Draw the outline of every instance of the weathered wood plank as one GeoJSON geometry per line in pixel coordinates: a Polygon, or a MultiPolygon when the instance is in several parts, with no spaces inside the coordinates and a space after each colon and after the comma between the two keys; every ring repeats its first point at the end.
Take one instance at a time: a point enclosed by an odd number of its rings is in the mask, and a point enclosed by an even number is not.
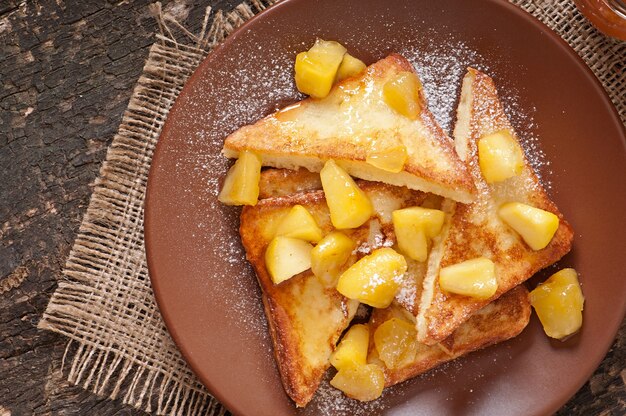
{"type": "MultiPolygon", "coordinates": [[[[14,0],[0,3],[0,245],[0,396],[1,416],[10,411],[12,415],[140,415],[145,414],[122,404],[69,385],[60,365],[68,339],[50,332],[38,330],[36,325],[47,304],[77,231],[91,192],[91,187],[144,63],[157,24],[146,8],[152,1],[73,1],[47,0],[35,1],[14,0]]],[[[178,13],[199,10],[190,18],[200,22],[204,7],[193,2],[164,2],[164,7],[175,7],[178,13]]]]}

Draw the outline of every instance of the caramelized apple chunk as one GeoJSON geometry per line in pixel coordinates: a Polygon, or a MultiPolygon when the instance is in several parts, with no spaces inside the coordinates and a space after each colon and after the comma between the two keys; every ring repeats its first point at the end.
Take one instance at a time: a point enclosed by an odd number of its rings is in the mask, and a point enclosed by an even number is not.
{"type": "Polygon", "coordinates": [[[321,98],[326,97],[329,93],[336,77],[339,68],[343,60],[346,50],[340,43],[333,41],[328,41],[317,39],[315,43],[308,51],[300,53],[296,56],[295,67],[295,75],[296,85],[299,91],[316,98],[321,98]]]}
{"type": "Polygon", "coordinates": [[[259,156],[249,151],[243,151],[228,172],[226,176],[224,184],[218,196],[218,200],[227,205],[256,205],[259,193],[259,184],[261,168],[261,160],[259,156]]]}
{"type": "Polygon", "coordinates": [[[518,233],[527,244],[534,250],[539,250],[545,248],[551,241],[559,226],[559,218],[554,214],[550,212],[524,204],[516,202],[503,204],[498,211],[500,218],[518,233]]]}
{"type": "Polygon", "coordinates": [[[530,300],[541,322],[545,332],[550,337],[558,339],[562,339],[578,331],[582,325],[582,314],[584,299],[578,279],[577,272],[571,268],[567,268],[556,273],[543,283],[537,286],[534,290],[530,292],[530,300]]]}
{"type": "Polygon", "coordinates": [[[410,322],[394,317],[381,324],[376,330],[374,334],[374,343],[380,359],[384,362],[386,367],[390,369],[400,368],[410,363],[414,360],[417,349],[417,332],[414,324],[410,322]]]}
{"type": "Polygon", "coordinates": [[[313,217],[306,208],[301,205],[295,205],[290,210],[288,214],[282,220],[279,224],[276,231],[276,235],[300,239],[316,243],[322,239],[322,231],[313,217]]]}
{"type": "Polygon", "coordinates": [[[369,327],[364,324],[355,324],[348,330],[333,353],[330,358],[330,362],[337,370],[357,365],[366,365],[369,342],[369,327]]]}
{"type": "Polygon", "coordinates": [[[311,251],[314,247],[309,243],[303,240],[288,237],[278,236],[271,241],[266,250],[265,257],[266,267],[273,282],[277,284],[289,279],[294,276],[310,268],[311,266],[311,251]]]}
{"type": "Polygon", "coordinates": [[[348,53],[346,53],[338,69],[335,83],[338,82],[349,77],[355,76],[362,72],[366,69],[366,65],[359,59],[354,57],[348,53]]]}
{"type": "Polygon", "coordinates": [[[367,196],[358,186],[346,171],[336,164],[333,160],[329,160],[325,164],[320,173],[322,185],[330,213],[331,221],[334,227],[338,229],[346,229],[359,227],[369,219],[373,213],[373,208],[371,202],[367,196]]]}
{"type": "Polygon", "coordinates": [[[374,148],[366,155],[366,163],[385,171],[395,173],[402,171],[408,157],[406,147],[402,144],[398,144],[398,145],[384,149],[378,149],[374,148]]]}
{"type": "Polygon", "coordinates": [[[381,396],[385,383],[384,372],[380,367],[374,364],[352,366],[340,369],[330,383],[334,387],[340,390],[348,397],[361,401],[369,401],[374,400],[381,396]]]}
{"type": "Polygon", "coordinates": [[[440,271],[439,280],[440,287],[446,292],[473,297],[479,299],[487,299],[494,295],[498,286],[495,274],[495,265],[491,260],[484,257],[480,257],[442,268],[440,271]]]}
{"type": "Polygon", "coordinates": [[[445,218],[445,212],[438,210],[419,207],[412,207],[393,211],[392,218],[393,223],[399,250],[411,259],[422,262],[427,259],[428,249],[428,239],[435,237],[441,232],[445,218]]]}
{"type": "Polygon", "coordinates": [[[356,246],[357,243],[341,232],[337,231],[333,231],[324,237],[313,249],[311,253],[311,267],[312,271],[322,284],[334,287],[342,266],[346,264],[356,246]]]}
{"type": "Polygon", "coordinates": [[[421,104],[419,94],[422,87],[421,83],[417,75],[412,72],[400,72],[384,84],[383,89],[383,99],[391,108],[409,119],[414,120],[418,117],[421,111],[421,104]]]}
{"type": "Polygon", "coordinates": [[[482,137],[478,142],[478,151],[479,165],[486,181],[489,183],[499,182],[520,174],[524,166],[523,151],[509,130],[502,130],[495,133],[482,137]]]}
{"type": "Polygon", "coordinates": [[[390,248],[385,247],[376,250],[361,259],[345,271],[339,278],[337,285],[337,289],[340,293],[348,298],[357,300],[368,305],[378,308],[386,308],[394,298],[399,288],[402,277],[408,268],[405,258],[390,248]]]}
{"type": "Polygon", "coordinates": [[[408,257],[419,262],[426,262],[428,255],[428,239],[423,228],[415,227],[409,227],[405,228],[399,227],[394,227],[396,237],[399,251],[408,257]]]}

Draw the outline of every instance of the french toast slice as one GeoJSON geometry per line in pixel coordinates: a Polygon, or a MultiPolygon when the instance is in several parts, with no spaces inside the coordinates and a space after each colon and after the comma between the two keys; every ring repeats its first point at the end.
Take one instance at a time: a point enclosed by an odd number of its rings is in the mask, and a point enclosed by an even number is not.
{"type": "MultiPolygon", "coordinates": [[[[262,297],[273,343],[274,354],[285,390],[298,406],[306,406],[317,389],[324,373],[330,365],[329,358],[339,338],[352,319],[358,307],[358,301],[349,300],[338,293],[334,287],[324,287],[309,270],[277,285],[272,282],[265,265],[264,254],[279,222],[295,204],[299,204],[307,208],[325,234],[333,230],[323,191],[314,189],[316,179],[307,174],[270,170],[262,172],[261,185],[262,193],[267,196],[273,192],[282,196],[260,199],[256,206],[244,206],[241,216],[240,231],[247,258],[255,270],[262,292],[262,297]],[[286,196],[281,189],[306,189],[306,191],[286,196]],[[279,189],[270,184],[270,178],[282,178],[282,185],[279,189]]],[[[393,245],[392,234],[391,212],[396,209],[419,205],[426,196],[421,192],[379,183],[359,181],[359,185],[371,200],[374,208],[375,215],[361,227],[342,231],[358,243],[349,264],[379,247],[393,245]]]]}
{"type": "MultiPolygon", "coordinates": [[[[517,336],[528,324],[531,311],[527,288],[523,286],[518,286],[476,312],[450,335],[439,343],[430,346],[416,341],[417,345],[415,359],[399,368],[389,369],[381,362],[385,375],[385,387],[397,384],[423,373],[439,365],[469,353],[517,336]]],[[[394,317],[409,321],[414,321],[414,316],[406,311],[403,307],[394,302],[390,307],[383,309],[374,309],[369,322],[371,336],[368,362],[375,362],[379,360],[373,341],[375,331],[381,324],[394,317]]]]}
{"type": "Polygon", "coordinates": [[[251,125],[242,127],[225,138],[223,155],[235,159],[242,151],[249,150],[260,156],[264,166],[292,169],[303,167],[312,172],[319,172],[327,160],[332,159],[354,177],[437,194],[462,202],[469,202],[474,199],[475,187],[465,165],[458,157],[453,148],[453,142],[438,124],[427,107],[423,91],[418,92],[422,110],[414,121],[400,114],[387,105],[383,97],[383,85],[402,71],[416,73],[411,64],[400,55],[393,54],[367,67],[360,75],[343,80],[335,85],[328,96],[322,99],[308,98],[270,115],[251,125]],[[394,173],[376,167],[366,161],[373,150],[384,151],[404,145],[408,156],[401,172],[394,173]]]}
{"type": "Polygon", "coordinates": [[[477,198],[472,204],[461,204],[447,199],[441,206],[447,214],[443,229],[440,235],[434,239],[425,277],[417,320],[418,340],[430,345],[444,340],[474,313],[529,278],[538,271],[556,262],[570,250],[574,232],[547,193],[526,158],[520,174],[500,182],[488,184],[483,177],[478,161],[477,141],[485,135],[505,129],[516,136],[500,102],[494,82],[490,77],[470,67],[463,80],[461,95],[454,132],[456,151],[467,166],[478,190],[477,198]],[[439,272],[441,268],[467,260],[484,256],[494,261],[498,289],[492,297],[482,300],[443,292],[439,284],[439,272]],[[559,226],[552,240],[545,248],[536,251],[530,248],[521,237],[499,218],[497,210],[504,203],[516,201],[554,213],[559,219],[559,226]]]}

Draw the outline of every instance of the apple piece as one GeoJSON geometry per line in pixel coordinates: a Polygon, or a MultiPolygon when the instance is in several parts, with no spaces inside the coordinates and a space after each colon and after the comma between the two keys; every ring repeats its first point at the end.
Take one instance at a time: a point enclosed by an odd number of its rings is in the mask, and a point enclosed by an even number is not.
{"type": "Polygon", "coordinates": [[[385,102],[394,110],[406,117],[412,120],[416,120],[421,112],[421,104],[419,94],[422,87],[420,80],[414,72],[400,72],[386,82],[383,87],[383,97],[385,102]]]}
{"type": "Polygon", "coordinates": [[[478,151],[479,165],[483,175],[487,183],[491,183],[503,181],[511,177],[518,175],[522,172],[524,165],[523,151],[509,130],[502,130],[495,133],[480,138],[478,142],[478,151]]]}
{"type": "Polygon", "coordinates": [[[378,356],[384,363],[387,368],[392,369],[400,368],[414,361],[417,349],[417,333],[415,325],[416,324],[394,317],[381,324],[374,333],[374,341],[378,356]]]}
{"type": "Polygon", "coordinates": [[[412,259],[419,262],[425,262],[428,257],[428,240],[423,228],[410,227],[412,228],[395,228],[395,232],[399,251],[403,254],[412,259]]]}
{"type": "Polygon", "coordinates": [[[337,370],[357,365],[365,365],[367,362],[367,356],[369,344],[369,327],[364,324],[355,324],[348,330],[333,353],[330,358],[330,362],[337,370]]]}
{"type": "Polygon", "coordinates": [[[311,244],[303,240],[288,237],[278,236],[271,241],[266,250],[265,257],[266,267],[273,282],[278,284],[300,273],[305,271],[311,267],[311,251],[313,247],[311,244]]]}
{"type": "Polygon", "coordinates": [[[581,328],[583,319],[582,314],[584,299],[576,271],[571,268],[566,268],[554,274],[543,283],[530,292],[530,301],[538,316],[547,335],[552,338],[562,339],[576,332],[581,328]]]}
{"type": "Polygon", "coordinates": [[[346,396],[359,401],[369,401],[374,400],[381,396],[385,382],[384,372],[378,365],[372,364],[361,365],[343,368],[339,370],[330,383],[334,387],[342,391],[346,396]]]}
{"type": "Polygon", "coordinates": [[[339,166],[333,160],[329,160],[325,164],[320,173],[322,185],[330,213],[331,221],[334,227],[338,229],[347,229],[359,227],[367,221],[373,215],[373,208],[371,202],[365,193],[361,190],[348,173],[339,166]]]}
{"type": "Polygon", "coordinates": [[[388,172],[397,173],[403,170],[408,156],[406,147],[402,144],[397,144],[399,145],[384,149],[373,149],[366,155],[366,162],[375,167],[388,172]]]}
{"type": "Polygon", "coordinates": [[[252,152],[248,151],[243,151],[228,172],[225,179],[223,187],[218,196],[218,200],[227,205],[254,205],[258,202],[260,174],[261,170],[261,160],[259,156],[252,152]]]}
{"type": "Polygon", "coordinates": [[[410,258],[414,260],[422,262],[426,261],[428,253],[428,239],[435,237],[441,232],[445,218],[445,213],[440,210],[417,207],[412,207],[393,211],[392,218],[393,223],[399,250],[410,258]]]}
{"type": "Polygon", "coordinates": [[[366,69],[366,65],[359,59],[354,57],[347,52],[343,57],[343,59],[338,69],[336,78],[335,82],[338,82],[342,80],[359,74],[366,69]]]}
{"type": "Polygon", "coordinates": [[[503,221],[516,231],[529,246],[534,250],[539,250],[545,248],[551,241],[559,226],[559,218],[553,213],[518,202],[511,202],[502,205],[498,211],[498,214],[503,221]]]}
{"type": "Polygon", "coordinates": [[[337,231],[332,231],[321,240],[313,249],[311,253],[311,268],[314,274],[325,287],[335,287],[342,266],[344,266],[349,259],[353,251],[356,247],[356,242],[341,232],[337,231]]]}
{"type": "Polygon", "coordinates": [[[489,259],[484,257],[480,257],[442,268],[439,274],[439,281],[441,289],[446,292],[473,297],[479,299],[487,299],[494,295],[497,290],[498,286],[497,280],[495,274],[495,264],[489,259]]]}
{"type": "Polygon", "coordinates": [[[383,247],[362,258],[345,271],[339,278],[337,285],[337,289],[340,293],[348,298],[357,300],[368,305],[378,308],[384,308],[389,306],[399,289],[402,277],[408,268],[405,258],[389,247],[383,247]]]}
{"type": "Polygon", "coordinates": [[[278,226],[276,231],[276,235],[300,239],[315,243],[321,240],[323,235],[321,228],[318,225],[316,221],[306,208],[301,205],[296,205],[291,208],[289,212],[282,220],[278,226]]]}
{"type": "Polygon", "coordinates": [[[337,42],[317,39],[314,45],[306,52],[299,53],[296,57],[295,66],[295,77],[296,85],[299,91],[315,98],[323,98],[327,96],[331,89],[347,49],[337,42]]]}

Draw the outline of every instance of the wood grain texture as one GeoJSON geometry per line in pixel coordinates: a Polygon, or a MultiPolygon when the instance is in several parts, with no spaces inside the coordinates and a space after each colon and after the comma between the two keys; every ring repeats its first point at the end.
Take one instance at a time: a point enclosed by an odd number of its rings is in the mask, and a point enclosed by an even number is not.
{"type": "MultiPolygon", "coordinates": [[[[38,330],[36,326],[56,285],[91,194],[91,187],[145,61],[157,27],[147,8],[150,0],[122,1],[88,0],[5,0],[0,2],[0,415],[145,415],[115,400],[99,397],[66,382],[67,369],[60,368],[68,339],[50,332],[38,330]]],[[[612,349],[592,377],[558,414],[563,415],[626,415],[626,345],[626,329],[623,325],[612,349]]],[[[193,30],[199,28],[207,2],[198,0],[163,1],[164,7],[193,30]]],[[[215,8],[231,9],[238,1],[210,1],[215,8]]]]}

